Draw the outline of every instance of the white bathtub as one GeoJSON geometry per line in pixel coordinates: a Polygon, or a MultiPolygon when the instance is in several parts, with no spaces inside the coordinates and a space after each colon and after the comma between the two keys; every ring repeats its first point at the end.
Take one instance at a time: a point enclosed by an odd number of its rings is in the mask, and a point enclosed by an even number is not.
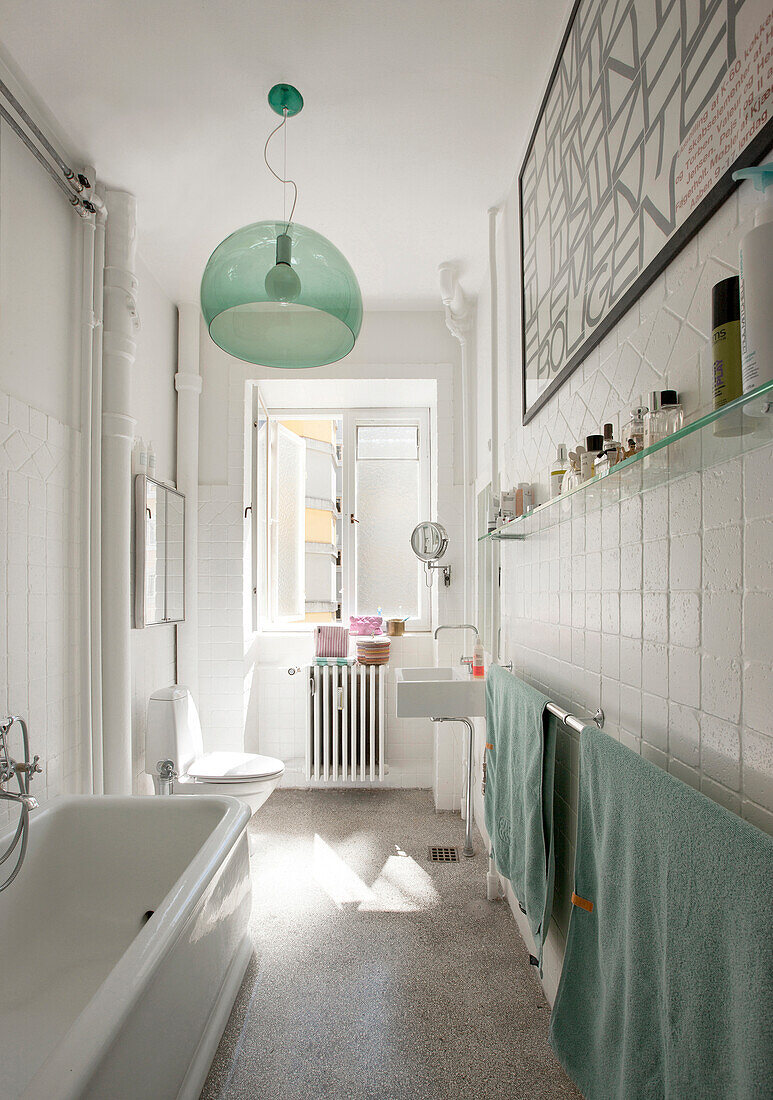
{"type": "Polygon", "coordinates": [[[0,1045],[0,1096],[41,1100],[161,1100],[198,1097],[251,953],[247,932],[251,903],[247,837],[248,807],[232,798],[154,798],[64,797],[33,814],[27,858],[16,882],[0,896],[0,1045]]]}

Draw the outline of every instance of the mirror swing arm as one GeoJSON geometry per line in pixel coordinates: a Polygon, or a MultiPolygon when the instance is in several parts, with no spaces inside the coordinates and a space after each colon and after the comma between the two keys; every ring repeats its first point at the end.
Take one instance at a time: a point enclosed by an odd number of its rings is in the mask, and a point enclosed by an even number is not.
{"type": "Polygon", "coordinates": [[[424,567],[427,572],[427,587],[432,587],[432,574],[428,571],[433,570],[442,570],[442,573],[445,587],[450,587],[451,581],[451,565],[443,565],[438,562],[424,562],[424,567]]]}

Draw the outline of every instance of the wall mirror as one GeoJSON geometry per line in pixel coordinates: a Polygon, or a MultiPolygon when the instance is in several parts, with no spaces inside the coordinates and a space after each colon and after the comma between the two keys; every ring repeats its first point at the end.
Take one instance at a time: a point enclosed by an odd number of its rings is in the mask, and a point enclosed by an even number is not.
{"type": "Polygon", "coordinates": [[[423,562],[433,562],[439,560],[444,554],[448,545],[448,536],[442,525],[431,521],[426,521],[417,525],[414,529],[411,536],[411,544],[415,555],[423,562]]]}
{"type": "Polygon", "coordinates": [[[441,570],[445,586],[449,586],[451,582],[451,567],[438,565],[439,560],[446,552],[448,545],[448,536],[444,527],[439,523],[432,521],[425,521],[418,524],[413,530],[411,536],[411,545],[415,555],[424,565],[427,586],[431,588],[432,582],[433,570],[441,570]]]}
{"type": "Polygon", "coordinates": [[[146,626],[185,621],[184,594],[184,580],[185,499],[184,494],[140,473],[135,481],[136,529],[135,594],[135,627],[142,628],[146,626]]]}

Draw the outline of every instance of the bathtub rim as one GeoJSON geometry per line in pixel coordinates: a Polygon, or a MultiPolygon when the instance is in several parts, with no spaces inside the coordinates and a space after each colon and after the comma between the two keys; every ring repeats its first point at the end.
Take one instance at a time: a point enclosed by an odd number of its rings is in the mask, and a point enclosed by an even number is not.
{"type": "MultiPolygon", "coordinates": [[[[111,1047],[144,991],[152,980],[156,969],[178,940],[202,896],[245,832],[251,815],[248,806],[232,796],[201,796],[222,806],[222,816],[179,878],[174,882],[148,922],[138,933],[107,974],[93,995],[26,1085],[21,1100],[46,1082],[52,1061],[63,1057],[67,1076],[60,1081],[62,1097],[77,1097],[82,1093],[102,1053],[111,1047]],[[111,1006],[109,1012],[95,1008],[95,1001],[105,1001],[111,1006]]],[[[212,1041],[227,995],[237,992],[248,963],[251,942],[247,933],[230,965],[196,1052],[186,1074],[186,1082],[197,1060],[203,1062],[203,1049],[212,1048],[212,1041]]],[[[150,801],[150,796],[63,795],[53,799],[33,815],[32,824],[69,804],[98,803],[102,805],[138,804],[150,801]]],[[[174,805],[197,805],[194,799],[169,799],[174,805]]]]}

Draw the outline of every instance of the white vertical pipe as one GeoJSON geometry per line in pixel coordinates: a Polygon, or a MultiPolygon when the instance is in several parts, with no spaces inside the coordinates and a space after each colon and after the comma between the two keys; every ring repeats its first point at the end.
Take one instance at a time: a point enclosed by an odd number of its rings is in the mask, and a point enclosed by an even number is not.
{"type": "Polygon", "coordinates": [[[453,265],[444,261],[438,267],[442,301],[445,308],[446,324],[453,337],[460,343],[461,369],[461,411],[463,510],[463,619],[469,622],[472,579],[469,568],[470,556],[469,549],[471,534],[469,519],[474,513],[470,507],[470,459],[469,382],[469,337],[472,326],[470,309],[457,281],[453,265]]]}
{"type": "Polygon", "coordinates": [[[377,717],[376,704],[376,666],[370,665],[370,696],[369,719],[370,735],[369,739],[370,747],[370,753],[369,776],[371,783],[374,779],[375,753],[375,738],[377,717]]]}
{"type": "Polygon", "coordinates": [[[136,299],[138,286],[135,273],[137,204],[135,197],[123,191],[106,191],[106,202],[108,211],[104,291],[103,395],[102,408],[102,601],[103,741],[104,790],[106,794],[130,794],[132,789],[130,605],[131,531],[131,455],[136,423],[130,412],[130,378],[136,351],[135,335],[139,326],[136,299]]]}
{"type": "MultiPolygon", "coordinates": [[[[93,793],[104,794],[102,655],[102,577],[101,558],[102,536],[102,454],[101,441],[102,421],[104,278],[107,208],[100,198],[96,220],[95,239],[94,287],[93,291],[95,323],[92,336],[93,346],[91,380],[90,427],[91,445],[89,523],[90,549],[90,573],[88,581],[90,589],[91,648],[88,657],[91,666],[90,689],[93,793]]],[[[92,202],[97,200],[92,193],[92,202]]]]}
{"type": "Polygon", "coordinates": [[[342,778],[345,782],[348,778],[348,762],[350,731],[349,696],[349,670],[347,666],[342,666],[342,701],[343,705],[342,716],[342,778]]]}
{"type": "Polygon", "coordinates": [[[491,449],[492,493],[498,495],[500,487],[498,405],[499,398],[498,389],[498,288],[496,250],[496,227],[498,207],[491,207],[488,212],[489,222],[489,262],[490,284],[491,364],[491,449]]]}
{"type": "Polygon", "coordinates": [[[94,792],[92,698],[91,571],[91,485],[93,450],[91,429],[92,425],[92,410],[94,331],[96,324],[94,308],[95,256],[95,216],[83,218],[82,253],[81,304],[81,442],[80,501],[81,517],[80,591],[81,601],[80,612],[83,637],[81,665],[80,718],[84,741],[87,746],[85,765],[87,791],[94,792]]]}
{"type": "Polygon", "coordinates": [[[385,710],[386,676],[386,666],[378,666],[378,735],[379,757],[379,779],[383,781],[385,765],[386,733],[385,710]]]}
{"type": "Polygon", "coordinates": [[[313,710],[314,696],[312,689],[315,679],[314,668],[309,671],[309,676],[307,682],[307,711],[306,734],[305,759],[305,776],[307,780],[311,780],[311,741],[313,734],[313,710]]]}
{"type": "Polygon", "coordinates": [[[360,666],[360,768],[360,779],[365,780],[366,746],[367,718],[366,691],[366,665],[360,666]]]}
{"type": "Polygon", "coordinates": [[[315,715],[316,719],[314,725],[314,779],[318,781],[320,773],[320,762],[322,747],[322,727],[323,705],[322,695],[323,675],[323,669],[317,666],[314,670],[315,680],[315,715]]]}
{"type": "Polygon", "coordinates": [[[198,305],[185,303],[178,306],[178,370],[175,376],[175,387],[177,391],[177,486],[185,496],[185,536],[184,557],[185,579],[185,621],[177,626],[177,681],[188,686],[194,698],[198,700],[198,508],[199,466],[199,407],[202,384],[199,368],[199,356],[200,310],[198,305]]]}

